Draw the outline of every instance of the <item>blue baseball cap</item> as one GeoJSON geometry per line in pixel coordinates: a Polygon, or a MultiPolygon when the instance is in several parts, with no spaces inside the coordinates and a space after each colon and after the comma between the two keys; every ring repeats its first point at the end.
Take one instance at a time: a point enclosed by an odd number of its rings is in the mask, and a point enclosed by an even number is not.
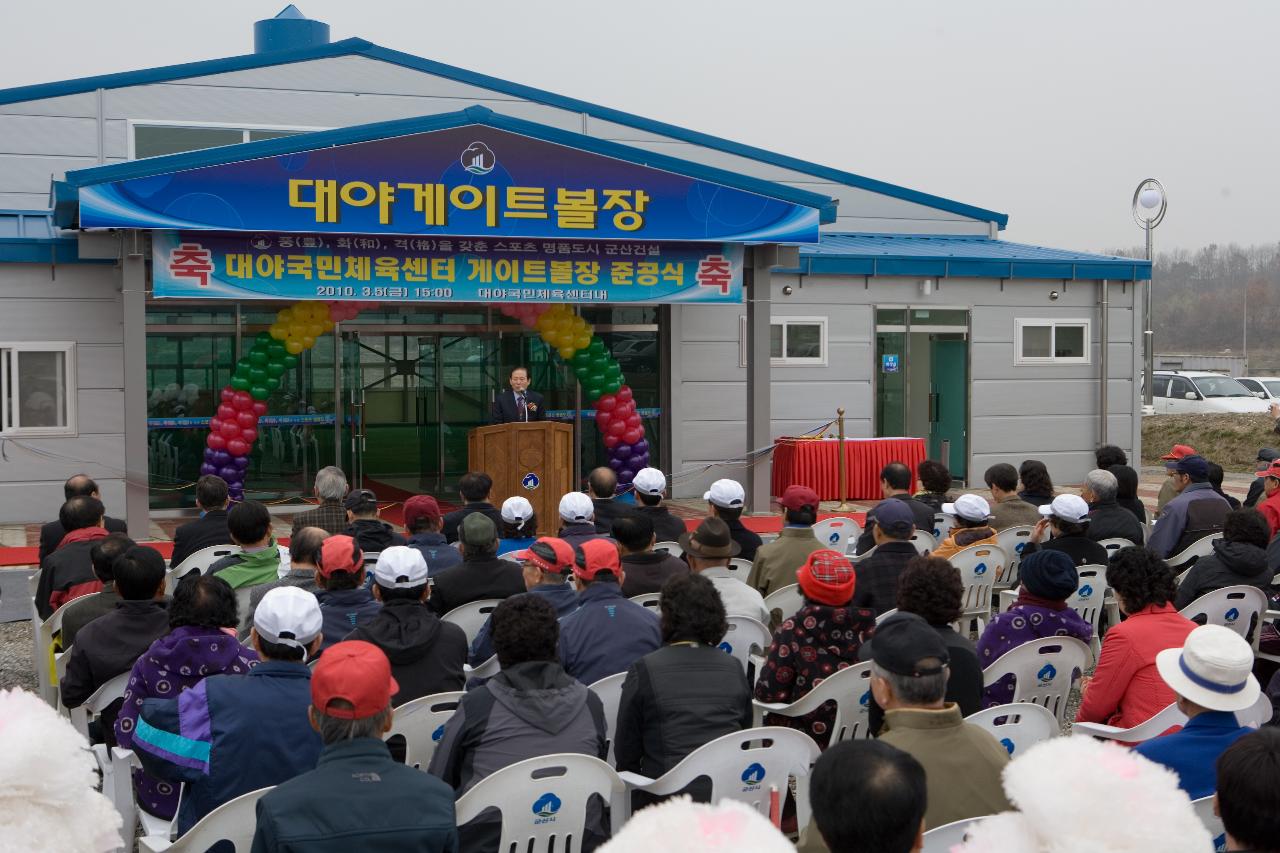
{"type": "Polygon", "coordinates": [[[1195,480],[1207,480],[1209,475],[1208,462],[1200,455],[1188,455],[1178,460],[1174,469],[1177,473],[1186,475],[1195,480]]]}

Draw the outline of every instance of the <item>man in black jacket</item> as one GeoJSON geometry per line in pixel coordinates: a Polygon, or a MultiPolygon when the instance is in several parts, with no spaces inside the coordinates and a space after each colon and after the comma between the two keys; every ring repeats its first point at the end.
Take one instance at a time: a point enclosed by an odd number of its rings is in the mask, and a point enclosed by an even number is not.
{"type": "Polygon", "coordinates": [[[215,475],[204,475],[196,482],[196,505],[201,511],[201,517],[177,528],[174,535],[174,547],[170,562],[170,567],[177,567],[190,555],[206,547],[230,544],[232,540],[228,531],[227,520],[228,487],[225,481],[215,475]]]}
{"type": "Polygon", "coordinates": [[[740,520],[745,504],[745,491],[739,482],[729,479],[721,479],[714,482],[704,496],[709,508],[709,517],[718,517],[727,524],[732,540],[739,545],[738,557],[748,561],[754,561],[757,550],[764,544],[760,536],[746,527],[740,520]]]}
{"type": "Polygon", "coordinates": [[[913,515],[910,508],[900,501],[885,501],[878,507],[880,511],[873,532],[875,547],[874,553],[855,564],[855,594],[849,606],[872,609],[877,616],[897,607],[898,580],[907,563],[919,555],[915,545],[910,541],[915,531],[913,515]]]}
{"type": "Polygon", "coordinates": [[[110,534],[103,526],[103,504],[96,498],[78,495],[65,502],[59,513],[61,528],[67,531],[57,548],[43,561],[34,601],[36,610],[42,620],[47,619],[61,604],[78,594],[71,591],[72,587],[95,581],[90,552],[96,541],[104,538],[110,534]]]}
{"type": "Polygon", "coordinates": [[[1136,545],[1142,545],[1144,541],[1143,528],[1134,514],[1117,503],[1118,481],[1114,473],[1096,468],[1087,474],[1081,496],[1089,506],[1089,522],[1086,533],[1089,538],[1096,542],[1114,538],[1124,538],[1136,545]]]}
{"type": "Polygon", "coordinates": [[[1198,559],[1178,586],[1174,607],[1182,609],[1206,593],[1230,586],[1244,585],[1255,586],[1268,595],[1275,571],[1267,564],[1267,548],[1271,533],[1266,520],[1256,509],[1242,509],[1230,512],[1225,519],[1222,539],[1213,542],[1213,553],[1198,559]]]}
{"type": "Polygon", "coordinates": [[[666,542],[676,542],[688,529],[684,521],[672,515],[662,499],[667,485],[665,476],[658,469],[646,467],[637,472],[633,480],[633,485],[639,505],[632,510],[633,514],[647,517],[651,522],[657,541],[666,542]]]}
{"type": "Polygon", "coordinates": [[[102,585],[101,590],[84,597],[89,599],[67,613],[63,618],[61,632],[61,645],[63,649],[71,648],[80,629],[95,619],[114,610],[121,599],[114,586],[114,564],[115,560],[137,544],[124,534],[113,533],[95,542],[90,551],[90,558],[95,576],[102,585]]]}
{"type": "Polygon", "coordinates": [[[643,594],[660,592],[665,582],[673,576],[690,574],[690,566],[683,560],[667,553],[653,550],[657,538],[649,518],[641,515],[616,519],[611,533],[621,548],[621,566],[625,576],[621,593],[628,598],[643,594]]]}
{"type": "Polygon", "coordinates": [[[467,472],[458,483],[459,494],[464,502],[463,507],[445,514],[443,518],[442,532],[449,544],[459,540],[459,527],[464,519],[471,514],[478,512],[488,517],[494,524],[496,529],[500,529],[502,522],[500,510],[489,501],[493,482],[490,476],[482,472],[467,472]]]}
{"type": "MultiPolygon", "coordinates": [[[[114,585],[121,599],[114,610],[89,623],[78,632],[60,688],[63,704],[69,708],[79,707],[109,680],[132,669],[135,662],[155,640],[169,632],[169,617],[164,596],[165,560],[156,550],[143,546],[135,546],[127,551],[113,563],[114,585]]],[[[109,742],[114,742],[114,721],[121,703],[116,702],[102,715],[102,729],[109,742]]]]}
{"type": "Polygon", "coordinates": [[[633,514],[632,508],[615,500],[618,482],[616,473],[610,468],[602,466],[592,470],[588,477],[588,489],[594,508],[594,521],[597,533],[608,535],[611,533],[613,521],[617,518],[633,514]]]}
{"type": "Polygon", "coordinates": [[[442,615],[459,606],[482,599],[502,599],[525,591],[522,569],[514,562],[497,558],[498,539],[496,526],[488,516],[475,511],[462,522],[461,531],[463,564],[440,571],[433,579],[433,588],[429,605],[436,614],[442,615]]]}
{"type": "MultiPolygon", "coordinates": [[[[60,519],[43,524],[40,533],[38,559],[40,563],[58,547],[67,532],[60,519]]],[[[101,497],[97,483],[85,474],[78,474],[64,482],[64,502],[76,497],[91,497],[100,501],[101,497]]],[[[104,516],[103,525],[108,532],[117,533],[127,533],[127,526],[124,520],[104,516]]]]}
{"type": "Polygon", "coordinates": [[[393,546],[381,552],[375,565],[373,596],[383,604],[381,611],[363,623],[348,635],[348,639],[363,640],[378,646],[391,662],[392,672],[401,689],[393,696],[393,704],[397,706],[429,694],[461,690],[465,683],[463,668],[467,658],[468,646],[465,633],[459,626],[441,621],[425,604],[430,591],[427,566],[420,552],[407,546],[393,546]]]}
{"type": "Polygon", "coordinates": [[[912,470],[902,462],[891,462],[882,469],[881,476],[882,492],[885,500],[867,512],[866,525],[856,544],[856,553],[861,555],[875,546],[873,531],[880,506],[888,500],[894,500],[906,504],[911,510],[916,529],[932,531],[935,513],[930,506],[912,497],[911,492],[914,481],[912,470]]]}
{"type": "Polygon", "coordinates": [[[354,849],[457,853],[459,847],[455,823],[454,792],[438,779],[394,761],[383,738],[390,730],[394,714],[390,697],[399,690],[385,655],[371,644],[353,641],[336,644],[320,658],[312,673],[310,723],[320,734],[324,747],[317,768],[278,785],[259,801],[252,853],[282,853],[304,850],[314,853],[342,853],[354,849]]]}
{"type": "Polygon", "coordinates": [[[350,492],[344,501],[350,524],[345,532],[358,543],[362,551],[368,554],[379,553],[389,547],[406,545],[407,541],[404,536],[395,531],[393,527],[379,517],[376,494],[369,489],[358,489],[350,492]]]}
{"type": "Polygon", "coordinates": [[[517,422],[534,422],[546,420],[545,402],[542,395],[529,389],[529,377],[527,368],[520,365],[511,370],[509,377],[510,390],[500,392],[495,399],[491,411],[491,423],[498,424],[517,422]]]}

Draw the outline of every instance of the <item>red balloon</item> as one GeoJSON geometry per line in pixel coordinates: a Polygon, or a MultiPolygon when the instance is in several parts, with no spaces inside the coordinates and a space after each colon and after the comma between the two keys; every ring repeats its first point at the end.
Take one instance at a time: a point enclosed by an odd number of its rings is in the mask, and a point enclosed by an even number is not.
{"type": "Polygon", "coordinates": [[[610,412],[614,410],[618,402],[616,396],[612,394],[603,394],[596,402],[596,409],[599,411],[610,412]]]}
{"type": "Polygon", "coordinates": [[[250,410],[252,408],[253,400],[250,394],[244,391],[239,391],[234,393],[233,403],[233,407],[240,411],[250,410]]]}
{"type": "Polygon", "coordinates": [[[225,450],[227,447],[227,440],[223,438],[220,434],[215,433],[211,433],[207,436],[206,443],[209,448],[215,450],[225,450]]]}
{"type": "Polygon", "coordinates": [[[603,442],[607,448],[612,449],[618,445],[621,441],[621,437],[611,434],[605,434],[603,437],[603,442]]]}
{"type": "Polygon", "coordinates": [[[250,447],[244,440],[236,438],[231,440],[226,443],[226,449],[228,453],[234,457],[245,456],[250,452],[250,447]]]}
{"type": "Polygon", "coordinates": [[[217,417],[215,417],[210,420],[209,427],[211,433],[220,433],[223,421],[217,417]]]}
{"type": "Polygon", "coordinates": [[[598,428],[602,431],[607,430],[614,417],[614,415],[610,412],[597,410],[595,418],[598,428]]]}
{"type": "Polygon", "coordinates": [[[241,432],[240,437],[246,444],[251,445],[256,441],[257,435],[256,429],[250,428],[244,428],[241,432]]]}
{"type": "Polygon", "coordinates": [[[242,411],[236,414],[236,420],[242,428],[249,429],[257,427],[258,416],[251,411],[242,411]]]}
{"type": "Polygon", "coordinates": [[[218,406],[217,413],[217,417],[222,420],[227,421],[235,420],[236,416],[236,411],[232,406],[225,404],[218,406]]]}
{"type": "Polygon", "coordinates": [[[619,402],[627,402],[633,400],[633,393],[629,386],[623,385],[618,390],[615,395],[619,402]]]}
{"type": "Polygon", "coordinates": [[[627,426],[624,421],[614,420],[609,425],[607,431],[608,434],[620,437],[627,431],[627,426]]]}
{"type": "Polygon", "coordinates": [[[260,417],[266,414],[268,410],[268,406],[265,402],[257,401],[253,401],[252,406],[252,411],[259,417],[260,417]]]}
{"type": "Polygon", "coordinates": [[[643,438],[644,434],[643,430],[638,428],[627,430],[622,437],[622,442],[629,445],[633,445],[637,443],[643,438]]]}
{"type": "Polygon", "coordinates": [[[633,429],[642,427],[642,420],[638,413],[634,412],[624,419],[628,427],[633,429]]]}
{"type": "Polygon", "coordinates": [[[241,433],[241,428],[237,422],[222,422],[219,432],[222,436],[229,440],[239,437],[241,433]]]}
{"type": "Polygon", "coordinates": [[[220,398],[223,403],[231,403],[234,398],[236,392],[230,386],[222,388],[220,398]]]}

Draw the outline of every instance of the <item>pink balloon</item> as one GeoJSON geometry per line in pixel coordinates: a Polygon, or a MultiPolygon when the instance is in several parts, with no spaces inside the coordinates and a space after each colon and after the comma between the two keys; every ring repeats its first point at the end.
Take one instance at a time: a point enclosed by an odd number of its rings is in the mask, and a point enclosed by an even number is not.
{"type": "Polygon", "coordinates": [[[525,314],[520,319],[521,325],[526,328],[531,329],[535,328],[536,325],[537,317],[529,314],[525,314]]]}

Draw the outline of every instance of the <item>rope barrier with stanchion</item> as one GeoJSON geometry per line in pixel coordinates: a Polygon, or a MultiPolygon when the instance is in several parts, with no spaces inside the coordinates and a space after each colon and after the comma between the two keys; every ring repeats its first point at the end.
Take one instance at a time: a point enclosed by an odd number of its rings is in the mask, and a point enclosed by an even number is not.
{"type": "Polygon", "coordinates": [[[848,503],[848,473],[846,467],[845,421],[845,408],[837,408],[837,416],[836,420],[837,428],[838,494],[839,500],[836,511],[846,512],[854,508],[848,503]]]}

